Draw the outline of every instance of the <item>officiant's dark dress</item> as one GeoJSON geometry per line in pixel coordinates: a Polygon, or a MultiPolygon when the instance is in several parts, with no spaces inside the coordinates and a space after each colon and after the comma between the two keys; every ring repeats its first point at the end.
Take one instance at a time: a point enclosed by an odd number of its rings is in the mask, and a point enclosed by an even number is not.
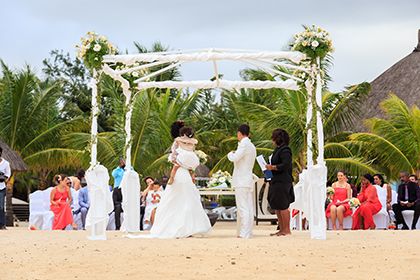
{"type": "Polygon", "coordinates": [[[272,210],[285,210],[289,208],[290,203],[294,202],[295,198],[293,189],[292,164],[292,153],[290,148],[286,145],[282,145],[274,150],[271,160],[271,165],[276,165],[276,170],[272,170],[273,176],[271,180],[268,195],[268,201],[272,210]]]}

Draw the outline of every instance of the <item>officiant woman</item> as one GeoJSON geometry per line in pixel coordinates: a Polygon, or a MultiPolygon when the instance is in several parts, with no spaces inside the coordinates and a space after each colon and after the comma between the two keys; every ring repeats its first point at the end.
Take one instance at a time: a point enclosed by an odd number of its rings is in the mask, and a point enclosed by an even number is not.
{"type": "Polygon", "coordinates": [[[268,201],[271,207],[275,212],[278,219],[279,231],[271,235],[274,236],[283,236],[291,234],[290,227],[290,213],[289,209],[290,203],[294,202],[293,180],[292,173],[292,152],[288,145],[290,139],[288,133],[282,129],[275,129],[272,133],[271,139],[275,148],[271,157],[270,163],[266,167],[267,169],[272,171],[273,175],[270,184],[268,195],[268,201]]]}

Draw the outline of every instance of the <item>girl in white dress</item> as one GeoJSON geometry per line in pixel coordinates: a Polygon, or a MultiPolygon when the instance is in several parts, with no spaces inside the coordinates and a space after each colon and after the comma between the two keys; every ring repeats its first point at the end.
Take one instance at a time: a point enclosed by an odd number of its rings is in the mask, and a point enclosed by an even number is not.
{"type": "Polygon", "coordinates": [[[153,225],[155,213],[158,206],[160,202],[163,191],[158,181],[156,179],[148,192],[147,192],[145,201],[146,203],[144,218],[143,224],[143,228],[146,230],[150,228],[153,225]]]}

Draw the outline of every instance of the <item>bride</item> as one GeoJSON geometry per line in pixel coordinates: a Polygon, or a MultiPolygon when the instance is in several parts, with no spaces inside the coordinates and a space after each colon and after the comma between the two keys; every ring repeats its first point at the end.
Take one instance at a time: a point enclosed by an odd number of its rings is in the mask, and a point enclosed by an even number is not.
{"type": "Polygon", "coordinates": [[[174,164],[178,166],[172,171],[173,179],[173,183],[167,187],[163,194],[159,205],[156,211],[155,220],[150,233],[150,237],[155,238],[185,238],[197,234],[203,234],[208,232],[211,228],[209,219],[202,206],[199,193],[194,184],[190,172],[199,165],[199,159],[194,151],[197,140],[193,138],[194,134],[192,128],[188,127],[182,127],[179,131],[179,136],[175,140],[172,153],[171,157],[175,159],[174,164]]]}

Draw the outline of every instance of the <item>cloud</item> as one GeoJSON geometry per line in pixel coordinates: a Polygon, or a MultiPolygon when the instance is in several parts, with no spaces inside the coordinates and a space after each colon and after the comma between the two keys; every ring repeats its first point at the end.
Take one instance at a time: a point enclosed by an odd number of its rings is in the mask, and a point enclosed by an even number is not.
{"type": "MultiPolygon", "coordinates": [[[[43,0],[34,1],[23,0],[19,1],[5,1],[0,12],[0,24],[4,27],[0,35],[0,57],[8,64],[19,68],[25,61],[40,70],[42,61],[52,49],[62,49],[74,54],[74,46],[87,31],[92,30],[105,35],[122,49],[134,50],[132,42],[137,41],[147,46],[157,40],[176,49],[191,49],[207,47],[242,48],[276,50],[282,49],[294,33],[301,30],[301,24],[318,24],[331,32],[336,47],[335,58],[335,65],[331,73],[334,79],[332,88],[337,90],[348,84],[372,79],[398,60],[410,52],[416,44],[416,33],[420,25],[419,15],[420,9],[420,1],[364,1],[360,0],[346,1],[302,1],[294,2],[274,0],[258,1],[251,0],[209,1],[188,0],[174,1],[166,0],[162,1],[126,0],[122,1],[96,0],[85,1],[79,0],[65,1],[43,0]]],[[[188,67],[183,72],[184,78],[206,78],[211,73],[206,66],[188,67]]],[[[231,77],[237,76],[238,65],[223,64],[222,69],[231,77]]]]}

